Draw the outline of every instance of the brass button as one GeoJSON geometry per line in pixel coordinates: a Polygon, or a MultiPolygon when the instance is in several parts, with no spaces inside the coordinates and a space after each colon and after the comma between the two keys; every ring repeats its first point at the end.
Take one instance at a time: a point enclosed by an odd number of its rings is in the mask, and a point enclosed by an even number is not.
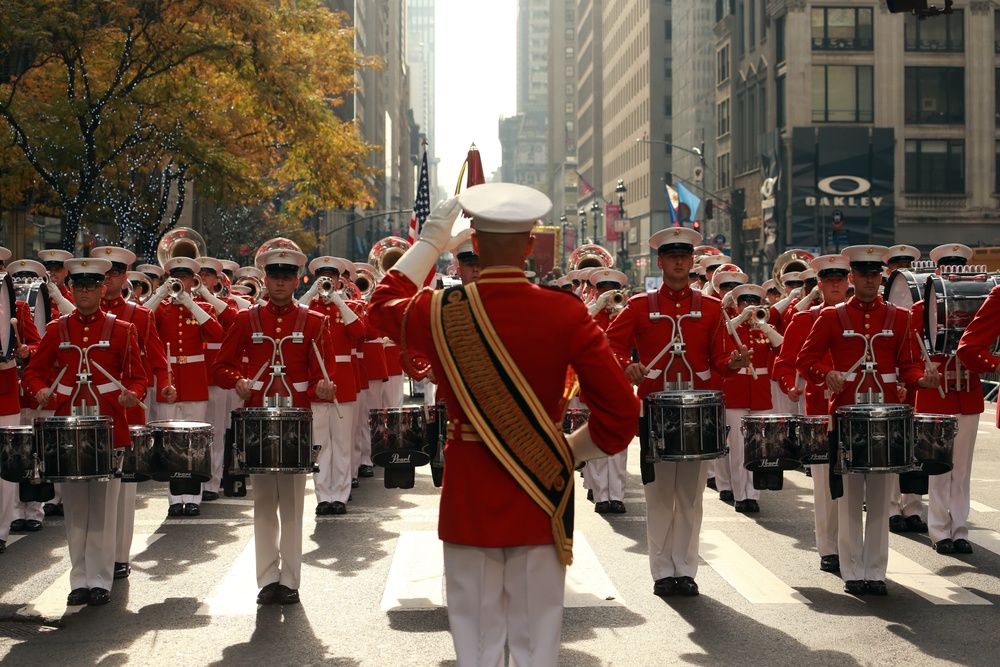
{"type": "Polygon", "coordinates": [[[85,326],[83,330],[88,333],[89,329],[90,328],[85,326]]]}
{"type": "Polygon", "coordinates": [[[283,330],[279,327],[278,326],[275,330],[276,333],[281,333],[282,331],[283,330]]]}
{"type": "Polygon", "coordinates": [[[281,323],[283,321],[281,317],[278,317],[277,320],[278,323],[281,323]]]}
{"type": "Polygon", "coordinates": [[[88,337],[84,337],[83,340],[84,343],[86,343],[90,340],[89,339],[88,337]]]}
{"type": "Polygon", "coordinates": [[[866,323],[864,326],[865,329],[869,329],[870,328],[870,324],[866,323]]]}
{"type": "Polygon", "coordinates": [[[869,319],[870,318],[870,314],[866,313],[865,315],[865,319],[869,319]]]}

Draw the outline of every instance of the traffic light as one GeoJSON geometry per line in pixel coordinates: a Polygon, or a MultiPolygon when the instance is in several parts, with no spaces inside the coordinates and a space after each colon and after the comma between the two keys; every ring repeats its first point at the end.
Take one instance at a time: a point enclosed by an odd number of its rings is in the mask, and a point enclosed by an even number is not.
{"type": "Polygon", "coordinates": [[[713,219],[714,213],[714,201],[711,199],[707,199],[705,203],[704,212],[704,217],[707,221],[713,219]]]}
{"type": "Polygon", "coordinates": [[[696,220],[692,222],[692,228],[696,231],[700,231],[701,226],[701,222],[696,220]]]}

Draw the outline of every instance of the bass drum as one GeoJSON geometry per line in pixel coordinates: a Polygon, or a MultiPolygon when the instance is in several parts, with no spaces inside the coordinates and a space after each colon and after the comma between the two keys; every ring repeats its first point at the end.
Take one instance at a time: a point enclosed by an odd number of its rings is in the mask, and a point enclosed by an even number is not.
{"type": "Polygon", "coordinates": [[[883,293],[885,301],[904,308],[911,309],[915,303],[922,299],[924,287],[927,277],[931,274],[924,272],[917,272],[907,269],[897,269],[891,273],[887,280],[883,293]]]}
{"type": "MultiPolygon", "coordinates": [[[[926,337],[929,341],[929,352],[936,355],[950,355],[955,353],[961,336],[991,291],[998,283],[998,277],[984,274],[953,274],[942,276],[932,274],[926,280],[924,292],[924,324],[926,337]]],[[[995,355],[1000,353],[1000,342],[995,337],[990,352],[995,355]]]]}

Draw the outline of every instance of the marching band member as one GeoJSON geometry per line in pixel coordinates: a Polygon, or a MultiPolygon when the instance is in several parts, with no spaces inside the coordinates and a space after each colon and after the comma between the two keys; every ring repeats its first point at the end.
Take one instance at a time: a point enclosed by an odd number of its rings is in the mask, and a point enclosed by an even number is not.
{"type": "Polygon", "coordinates": [[[429,216],[420,238],[387,274],[373,294],[370,311],[372,322],[407,349],[426,355],[442,385],[450,421],[439,525],[444,555],[449,618],[459,666],[503,663],[505,640],[515,664],[555,665],[558,661],[566,564],[571,560],[571,521],[564,511],[572,501],[574,461],[625,449],[632,437],[638,406],[600,331],[580,302],[564,293],[528,284],[522,266],[532,247],[531,227],[552,208],[547,196],[526,186],[498,183],[470,187],[458,198],[439,204],[429,216]],[[466,235],[450,236],[461,207],[470,214],[483,270],[477,283],[435,292],[419,291],[439,255],[457,246],[466,235]],[[565,402],[567,367],[573,366],[592,408],[588,424],[569,436],[569,448],[560,429],[565,402]],[[565,343],[556,347],[536,345],[537,330],[565,343]],[[461,344],[453,343],[459,330],[468,334],[461,344]]]}
{"type": "MultiPolygon", "coordinates": [[[[997,339],[1000,331],[1000,286],[993,288],[962,335],[957,350],[957,358],[972,374],[985,373],[996,373],[1000,359],[991,352],[993,344],[997,339]]],[[[1000,428],[1000,411],[998,411],[996,427],[1000,428]]]]}
{"type": "MultiPolygon", "coordinates": [[[[668,228],[651,235],[649,243],[657,252],[657,264],[663,273],[663,284],[657,291],[632,297],[606,332],[612,349],[630,381],[637,386],[640,399],[669,381],[706,390],[713,372],[724,378],[750,363],[750,357],[732,349],[726,340],[720,302],[688,287],[688,274],[693,264],[693,249],[701,240],[701,235],[688,228],[668,228]],[[677,356],[665,354],[655,368],[648,367],[664,346],[673,343],[678,334],[685,348],[677,356]],[[640,362],[632,362],[632,348],[638,349],[640,362]]],[[[639,429],[642,446],[641,470],[647,507],[647,534],[650,565],[655,595],[697,595],[699,591],[695,578],[699,561],[698,552],[706,471],[701,461],[647,463],[648,442],[644,434],[648,433],[648,415],[640,418],[639,429]]]]}
{"type": "MultiPolygon", "coordinates": [[[[804,384],[804,389],[799,385],[796,360],[815,321],[819,319],[823,307],[834,306],[845,301],[850,272],[850,261],[840,253],[816,257],[811,264],[819,279],[819,284],[822,294],[822,302],[796,314],[786,329],[778,358],[774,365],[773,376],[779,387],[793,404],[802,404],[801,397],[805,396],[803,415],[828,415],[828,403],[825,393],[826,385],[807,379],[804,384]]],[[[820,560],[820,570],[827,572],[840,572],[838,545],[838,500],[832,498],[830,491],[829,463],[821,464],[809,464],[812,471],[816,542],[820,560]]],[[[823,359],[827,363],[833,363],[828,355],[823,359]]]]}
{"type": "MultiPolygon", "coordinates": [[[[352,300],[354,309],[364,323],[365,331],[363,338],[357,342],[356,356],[362,376],[357,399],[357,415],[354,427],[354,445],[352,459],[352,466],[357,478],[369,478],[375,476],[371,456],[371,435],[368,419],[371,410],[382,408],[382,381],[388,378],[381,333],[369,323],[367,316],[367,304],[361,300],[352,300]]],[[[343,278],[349,281],[355,270],[353,263],[345,259],[341,259],[343,267],[343,278]]]]}
{"type": "MultiPolygon", "coordinates": [[[[165,281],[147,303],[147,307],[154,311],[157,329],[168,353],[167,359],[170,381],[168,385],[160,389],[158,405],[158,419],[206,422],[208,406],[208,368],[206,364],[205,343],[222,341],[224,330],[218,320],[194,301],[191,293],[195,285],[195,277],[202,267],[196,260],[186,257],[174,257],[165,262],[164,269],[171,279],[179,280],[181,288],[172,293],[173,281],[165,281]]],[[[168,517],[200,515],[201,490],[196,493],[168,494],[168,517]]]]}
{"type": "Polygon", "coordinates": [[[889,248],[884,259],[886,266],[885,272],[889,274],[898,269],[911,269],[914,261],[919,260],[921,256],[921,252],[917,249],[911,246],[905,245],[896,245],[889,248]]]}
{"type": "Polygon", "coordinates": [[[136,267],[136,270],[144,274],[149,279],[152,284],[154,291],[160,287],[165,277],[165,272],[161,267],[151,264],[141,264],[136,267]]]}
{"type": "MultiPolygon", "coordinates": [[[[897,376],[906,384],[914,383],[931,388],[938,386],[939,375],[925,371],[912,336],[908,310],[883,302],[880,295],[882,259],[888,248],[881,246],[850,246],[842,252],[850,261],[855,294],[849,301],[823,310],[811,329],[797,360],[797,368],[808,381],[825,383],[832,393],[829,403],[829,413],[833,419],[837,408],[864,401],[863,392],[877,392],[884,403],[898,403],[897,376]],[[873,365],[867,368],[857,365],[866,361],[873,365]],[[858,370],[847,375],[853,364],[858,370]]],[[[838,506],[839,531],[838,548],[845,593],[856,594],[887,595],[885,579],[888,556],[888,510],[891,485],[886,475],[851,473],[844,479],[831,479],[832,496],[844,495],[838,506]],[[867,519],[862,521],[862,502],[867,505],[867,519]]],[[[836,428],[831,436],[831,442],[837,442],[836,428]]]]}
{"type": "Polygon", "coordinates": [[[769,279],[764,282],[762,286],[765,290],[766,294],[766,300],[769,306],[772,306],[779,301],[781,297],[781,293],[773,279],[769,279]]]}
{"type": "MultiPolygon", "coordinates": [[[[104,292],[100,306],[104,312],[115,316],[118,321],[130,323],[135,326],[139,351],[144,363],[144,370],[147,380],[147,395],[149,389],[155,387],[157,377],[161,386],[166,386],[166,365],[165,352],[156,329],[153,313],[146,308],[133,302],[126,302],[121,293],[128,268],[136,259],[135,253],[123,248],[106,246],[91,249],[91,257],[107,259],[112,267],[105,273],[104,292]]],[[[136,483],[122,483],[118,494],[114,579],[128,578],[131,571],[129,560],[134,531],[136,483]]],[[[124,411],[128,425],[145,425],[148,418],[142,407],[136,406],[124,411]]]]}
{"type": "Polygon", "coordinates": [[[228,260],[220,259],[219,261],[222,266],[223,273],[228,277],[231,282],[235,279],[235,273],[240,267],[239,263],[232,260],[228,260]]]}
{"type": "MultiPolygon", "coordinates": [[[[102,311],[100,306],[106,272],[111,269],[111,261],[98,258],[65,260],[76,307],[73,313],[49,324],[43,338],[24,373],[23,384],[43,407],[51,400],[56,400],[56,415],[71,416],[76,391],[84,388],[70,371],[63,376],[53,395],[47,384],[50,370],[57,367],[75,369],[83,362],[83,373],[90,373],[93,390],[97,395],[99,413],[113,419],[112,443],[115,448],[128,447],[130,437],[124,409],[135,407],[145,394],[147,382],[134,326],[102,311]],[[73,347],[62,347],[67,342],[73,347]]],[[[71,563],[69,605],[102,605],[109,602],[114,573],[117,504],[121,483],[117,478],[64,484],[62,490],[65,508],[67,538],[71,563]]]]}
{"type": "MultiPolygon", "coordinates": [[[[314,399],[330,400],[335,394],[336,386],[325,378],[315,351],[321,350],[325,363],[332,355],[325,317],[296,303],[293,297],[306,256],[299,252],[282,248],[262,253],[259,260],[264,266],[268,300],[239,313],[227,332],[213,368],[214,380],[225,389],[234,389],[247,405],[263,406],[267,397],[264,392],[271,384],[273,346],[264,341],[254,343],[253,334],[259,332],[279,343],[278,355],[286,378],[274,386],[288,384],[293,407],[308,408],[314,399]],[[302,343],[280,345],[294,334],[302,334],[302,343]],[[246,375],[259,370],[263,372],[256,381],[246,375]]],[[[257,597],[258,604],[298,604],[301,574],[303,517],[306,474],[253,474],[252,479],[254,494],[254,532],[256,555],[257,584],[261,587],[257,597]]],[[[332,374],[337,366],[328,362],[326,371],[332,374]]]]}
{"type": "Polygon", "coordinates": [[[66,284],[67,270],[65,266],[66,261],[73,258],[73,254],[65,250],[49,249],[38,253],[39,259],[47,270],[50,279],[47,286],[50,297],[61,313],[68,314],[72,312],[73,297],[72,293],[66,284]]]}
{"type": "Polygon", "coordinates": [[[458,275],[463,285],[466,285],[477,280],[481,271],[481,264],[479,256],[473,247],[471,240],[463,242],[455,251],[455,256],[458,263],[458,275]]]}
{"type": "Polygon", "coordinates": [[[731,257],[724,255],[708,254],[701,257],[699,261],[699,275],[703,270],[704,280],[703,290],[706,295],[715,296],[715,288],[712,283],[712,279],[716,270],[720,267],[727,264],[731,264],[731,257]]]}
{"type": "Polygon", "coordinates": [[[345,302],[335,289],[320,289],[326,279],[335,287],[344,269],[344,260],[323,255],[311,261],[308,268],[314,277],[312,287],[298,301],[326,318],[332,347],[331,353],[325,360],[328,365],[334,365],[337,379],[336,396],[339,407],[335,408],[331,400],[316,399],[312,402],[314,443],[322,445],[317,458],[318,472],[314,474],[314,484],[317,503],[316,516],[346,514],[346,504],[351,495],[351,484],[355,471],[351,468],[357,393],[350,351],[365,335],[365,325],[357,315],[345,302]]]}
{"type": "MultiPolygon", "coordinates": [[[[915,408],[917,413],[957,415],[958,429],[954,440],[951,472],[928,476],[928,518],[926,526],[933,548],[941,554],[970,554],[974,549],[969,541],[968,518],[970,510],[972,462],[980,417],[985,408],[984,393],[979,373],[984,372],[982,363],[977,367],[965,364],[961,355],[932,355],[930,360],[941,374],[944,398],[936,390],[917,389],[915,393],[915,408]]],[[[946,244],[931,250],[930,257],[940,267],[966,265],[973,255],[972,249],[962,244],[946,244]]],[[[914,336],[924,336],[923,329],[925,303],[921,301],[914,305],[913,315],[914,336]]],[[[963,335],[959,345],[959,352],[967,337],[963,335]]],[[[994,339],[999,331],[994,328],[992,332],[994,339]]],[[[965,334],[972,328],[971,322],[965,334]]]]}

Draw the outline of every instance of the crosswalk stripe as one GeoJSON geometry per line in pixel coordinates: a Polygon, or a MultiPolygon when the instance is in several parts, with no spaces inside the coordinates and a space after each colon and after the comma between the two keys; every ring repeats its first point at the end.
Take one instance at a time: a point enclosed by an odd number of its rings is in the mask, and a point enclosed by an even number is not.
{"type": "Polygon", "coordinates": [[[24,535],[10,535],[6,541],[6,545],[8,548],[25,537],[24,535]]]}
{"type": "Polygon", "coordinates": [[[988,513],[997,512],[998,510],[979,502],[974,500],[970,500],[970,505],[971,509],[981,513],[988,513]]]}
{"type": "Polygon", "coordinates": [[[582,531],[574,531],[573,540],[573,563],[567,570],[564,600],[564,607],[624,606],[625,602],[610,579],[582,531]]]}
{"type": "Polygon", "coordinates": [[[768,570],[720,530],[703,530],[701,534],[699,554],[715,571],[751,603],[760,604],[810,604],[809,600],[799,592],[790,587],[768,570]]]}
{"type": "Polygon", "coordinates": [[[225,578],[216,588],[212,596],[203,603],[196,612],[196,615],[206,615],[210,616],[255,614],[257,609],[256,599],[257,583],[256,577],[255,540],[251,538],[232,566],[225,578]]]}
{"type": "Polygon", "coordinates": [[[992,530],[978,529],[971,529],[969,532],[969,540],[977,547],[982,547],[996,554],[1000,554],[1000,534],[992,530]]]}
{"type": "Polygon", "coordinates": [[[978,596],[923,567],[895,550],[889,549],[887,578],[896,583],[903,586],[936,605],[991,605],[991,602],[978,596]]]}
{"type": "MultiPolygon", "coordinates": [[[[70,570],[67,569],[48,587],[36,598],[17,611],[15,616],[34,619],[39,618],[43,620],[53,621],[81,610],[86,605],[72,606],[67,606],[66,597],[70,590],[70,570]]],[[[155,533],[153,534],[138,534],[134,536],[130,552],[130,560],[135,558],[164,535],[155,533]]]]}

